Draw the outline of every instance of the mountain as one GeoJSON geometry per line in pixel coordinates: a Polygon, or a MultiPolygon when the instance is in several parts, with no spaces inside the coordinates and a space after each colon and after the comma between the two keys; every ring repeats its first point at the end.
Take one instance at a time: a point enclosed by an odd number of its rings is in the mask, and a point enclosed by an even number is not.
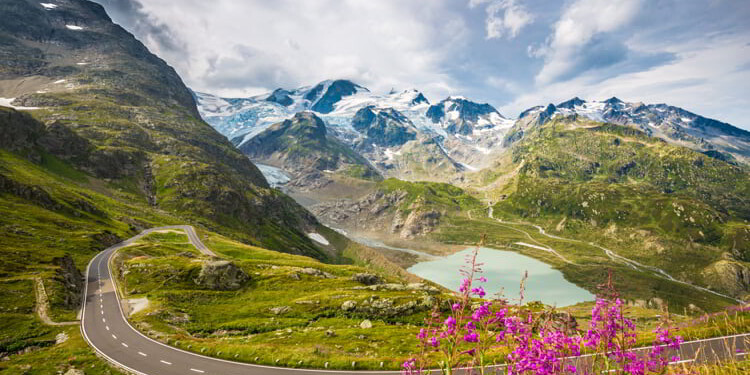
{"type": "Polygon", "coordinates": [[[576,97],[555,106],[551,104],[546,107],[535,107],[523,112],[519,119],[526,118],[526,122],[541,124],[556,116],[567,116],[578,115],[597,121],[630,126],[640,130],[651,136],[658,137],[671,143],[688,147],[727,160],[735,160],[746,164],[750,162],[750,132],[740,129],[729,124],[701,116],[678,107],[662,104],[646,104],[638,102],[625,102],[615,97],[602,101],[586,101],[576,97]]]}
{"type": "Polygon", "coordinates": [[[324,177],[324,173],[340,173],[347,176],[369,180],[377,180],[381,178],[377,171],[361,156],[332,136],[328,135],[326,127],[322,120],[312,112],[304,111],[296,114],[290,119],[274,124],[247,142],[242,144],[238,149],[253,160],[282,169],[292,173],[296,179],[315,181],[315,185],[323,185],[328,183],[329,179],[324,177]]]}
{"type": "Polygon", "coordinates": [[[429,107],[425,115],[434,123],[440,124],[445,131],[451,134],[460,134],[466,136],[472,135],[477,131],[490,130],[495,127],[500,127],[508,125],[508,120],[501,115],[494,107],[487,103],[481,104],[473,102],[461,97],[450,97],[429,107]]]}
{"type": "MultiPolygon", "coordinates": [[[[93,234],[82,230],[81,236],[98,236],[105,231],[121,236],[171,217],[170,221],[193,222],[256,245],[333,261],[338,255],[313,243],[306,234],[320,225],[315,218],[290,198],[270,187],[261,172],[223,136],[200,119],[193,96],[173,69],[122,28],[112,22],[100,5],[86,1],[69,1],[48,6],[33,1],[11,0],[0,3],[0,94],[4,103],[19,108],[31,109],[31,117],[10,109],[4,110],[1,123],[4,134],[13,134],[12,144],[5,144],[0,172],[3,180],[3,200],[13,200],[19,207],[2,206],[3,213],[29,206],[40,207],[51,215],[79,214],[79,208],[102,214],[93,234]],[[59,180],[59,173],[77,178],[59,180]],[[18,164],[26,166],[28,171],[17,169],[18,164]]],[[[72,227],[62,216],[51,225],[58,230],[72,227]]],[[[31,233],[43,233],[51,229],[23,229],[31,233]]],[[[19,243],[5,244],[4,248],[14,248],[19,243]]],[[[20,244],[29,239],[17,238],[20,244]]]]}
{"type": "MultiPolygon", "coordinates": [[[[556,114],[541,125],[528,128],[523,136],[509,149],[511,164],[504,188],[498,189],[494,207],[495,217],[521,218],[585,242],[592,241],[617,250],[618,254],[646,265],[660,268],[679,279],[743,298],[747,297],[750,285],[745,276],[750,270],[750,249],[746,245],[750,239],[746,224],[750,217],[750,172],[743,166],[734,165],[662,139],[632,126],[598,122],[585,117],[556,114]]],[[[539,109],[535,115],[546,113],[539,109]]]]}
{"type": "Polygon", "coordinates": [[[417,130],[413,124],[408,118],[398,111],[392,108],[380,108],[370,105],[357,111],[352,119],[351,126],[363,135],[371,144],[386,147],[401,146],[409,141],[417,139],[417,130]]]}
{"type": "Polygon", "coordinates": [[[438,181],[460,181],[462,173],[474,171],[490,164],[491,154],[501,148],[504,134],[514,124],[490,105],[477,103],[461,97],[449,97],[434,105],[418,90],[391,91],[385,95],[375,94],[361,86],[346,80],[327,80],[313,86],[294,89],[277,89],[270,93],[242,99],[223,98],[203,93],[194,93],[201,116],[210,124],[244,150],[243,146],[271,125],[290,118],[299,111],[310,110],[323,120],[330,134],[360,154],[384,176],[403,178],[426,178],[438,181]]]}

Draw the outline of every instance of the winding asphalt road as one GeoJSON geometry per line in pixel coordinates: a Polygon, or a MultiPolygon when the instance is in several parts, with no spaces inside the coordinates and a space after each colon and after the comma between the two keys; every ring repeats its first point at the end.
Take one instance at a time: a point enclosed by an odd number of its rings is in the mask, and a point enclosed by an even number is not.
{"type": "MultiPolygon", "coordinates": [[[[140,375],[182,375],[195,374],[218,375],[255,375],[268,374],[273,375],[332,374],[394,374],[398,371],[346,371],[282,368],[240,363],[208,357],[188,352],[163,344],[145,336],[132,327],[125,318],[119,297],[114,286],[109,261],[117,250],[133,243],[142,237],[150,233],[163,230],[182,230],[186,232],[191,243],[205,255],[216,256],[200,240],[192,226],[183,225],[154,228],[149,229],[123,242],[108,248],[93,258],[87,268],[87,280],[81,328],[84,338],[95,351],[114,365],[129,372],[140,375]]],[[[750,333],[731,336],[686,342],[680,349],[681,362],[713,362],[723,359],[744,357],[750,349],[750,333]]],[[[591,360],[591,355],[565,359],[571,364],[584,365],[591,360]]]]}

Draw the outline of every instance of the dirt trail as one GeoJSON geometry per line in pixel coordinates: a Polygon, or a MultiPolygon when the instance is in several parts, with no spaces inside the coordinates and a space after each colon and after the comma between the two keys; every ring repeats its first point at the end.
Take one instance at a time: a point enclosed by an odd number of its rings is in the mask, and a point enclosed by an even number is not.
{"type": "Polygon", "coordinates": [[[49,306],[48,297],[41,277],[34,277],[36,301],[36,305],[35,309],[43,323],[48,325],[55,326],[59,326],[76,325],[80,323],[79,321],[57,322],[52,321],[48,314],[49,306]]]}

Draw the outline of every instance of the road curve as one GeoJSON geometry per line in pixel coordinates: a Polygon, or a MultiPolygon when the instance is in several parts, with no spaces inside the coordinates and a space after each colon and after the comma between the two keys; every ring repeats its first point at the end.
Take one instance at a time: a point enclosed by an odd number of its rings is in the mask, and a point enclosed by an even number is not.
{"type": "MultiPolygon", "coordinates": [[[[85,295],[82,318],[81,331],[86,341],[93,347],[96,352],[114,365],[129,372],[140,375],[179,375],[194,374],[217,375],[255,375],[268,374],[273,375],[332,374],[395,374],[399,371],[339,371],[335,370],[283,368],[249,364],[217,359],[185,351],[163,344],[145,336],[132,327],[125,318],[109,266],[109,260],[117,250],[130,244],[150,233],[162,230],[175,229],[183,230],[187,233],[191,243],[203,253],[207,255],[216,256],[201,241],[191,226],[183,225],[148,229],[129,239],[106,249],[93,258],[87,267],[85,295]]],[[[750,333],[711,339],[690,341],[683,344],[679,353],[684,362],[690,362],[694,360],[701,362],[711,362],[732,357],[742,358],[750,348],[750,333]]],[[[570,363],[583,365],[590,360],[591,355],[565,359],[570,363]]]]}

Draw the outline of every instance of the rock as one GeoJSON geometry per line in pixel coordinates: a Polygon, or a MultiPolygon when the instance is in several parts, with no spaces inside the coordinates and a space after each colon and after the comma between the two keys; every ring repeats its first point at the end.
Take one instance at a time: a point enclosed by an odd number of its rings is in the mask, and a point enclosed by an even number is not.
{"type": "Polygon", "coordinates": [[[395,305],[394,300],[388,298],[376,299],[370,299],[357,308],[357,312],[366,314],[373,317],[381,317],[385,318],[412,314],[418,311],[423,311],[428,309],[425,305],[413,300],[407,302],[399,305],[395,305]]]}
{"type": "Polygon", "coordinates": [[[397,233],[403,230],[404,224],[405,224],[405,220],[402,215],[400,211],[397,211],[392,220],[390,229],[391,233],[397,233]]]}
{"type": "Polygon", "coordinates": [[[552,310],[545,310],[540,316],[537,323],[541,327],[553,330],[566,332],[569,334],[574,334],[578,326],[577,321],[570,313],[564,312],[559,312],[552,310]]]}
{"type": "Polygon", "coordinates": [[[66,342],[69,338],[69,337],[66,332],[61,332],[55,336],[55,344],[60,344],[66,342]]]}
{"type": "Polygon", "coordinates": [[[357,305],[356,301],[351,300],[347,300],[341,305],[341,309],[344,311],[351,311],[355,309],[357,305]]]}
{"type": "Polygon", "coordinates": [[[335,276],[329,273],[313,268],[305,268],[300,271],[301,273],[317,277],[328,278],[328,279],[335,278],[335,276]]]}
{"type": "Polygon", "coordinates": [[[59,267],[56,272],[55,280],[59,282],[63,287],[63,305],[68,309],[75,309],[81,304],[81,298],[84,286],[84,279],[82,273],[77,269],[71,256],[67,254],[62,257],[53,259],[53,262],[59,265],[59,267]]]}
{"type": "Polygon", "coordinates": [[[373,327],[373,325],[371,321],[369,320],[365,320],[361,322],[360,327],[360,328],[364,329],[368,329],[373,327]]]}
{"type": "Polygon", "coordinates": [[[421,303],[424,307],[429,308],[430,308],[434,307],[437,302],[436,298],[428,295],[429,296],[424,296],[421,303]]]}
{"type": "Polygon", "coordinates": [[[271,312],[276,315],[280,315],[288,312],[292,309],[288,306],[278,306],[280,307],[275,307],[270,309],[271,312]]]}
{"type": "Polygon", "coordinates": [[[202,266],[199,276],[193,281],[197,284],[212,290],[235,290],[240,288],[243,284],[251,278],[245,272],[230,261],[205,261],[202,266]]]}
{"type": "Polygon", "coordinates": [[[300,273],[294,272],[289,276],[289,277],[294,280],[301,280],[301,278],[299,274],[300,273]]]}
{"type": "Polygon", "coordinates": [[[71,368],[67,371],[66,371],[64,375],[85,375],[84,371],[78,369],[72,368],[71,368]]]}
{"type": "Polygon", "coordinates": [[[703,275],[712,288],[723,290],[735,296],[742,296],[746,294],[750,291],[750,269],[744,264],[740,262],[727,260],[719,260],[708,267],[703,271],[703,275]]]}
{"type": "Polygon", "coordinates": [[[325,332],[326,336],[330,337],[334,337],[337,336],[335,332],[336,331],[334,331],[330,329],[325,332]]]}
{"type": "Polygon", "coordinates": [[[383,290],[394,291],[403,291],[407,290],[418,291],[426,292],[430,294],[437,294],[441,291],[439,289],[422,283],[412,283],[407,285],[392,283],[386,284],[379,284],[367,286],[356,287],[351,288],[357,290],[364,290],[379,291],[383,290]]]}
{"type": "Polygon", "coordinates": [[[400,233],[400,237],[407,239],[419,235],[424,235],[433,231],[438,224],[441,216],[440,212],[433,210],[424,211],[421,209],[414,209],[408,216],[400,233]]]}
{"type": "Polygon", "coordinates": [[[358,273],[352,276],[352,280],[361,283],[365,285],[371,285],[380,284],[382,281],[380,277],[378,275],[370,273],[358,273]]]}
{"type": "Polygon", "coordinates": [[[665,307],[665,303],[663,299],[656,297],[652,297],[654,298],[649,299],[648,303],[649,307],[657,308],[657,309],[661,310],[665,307]]]}

